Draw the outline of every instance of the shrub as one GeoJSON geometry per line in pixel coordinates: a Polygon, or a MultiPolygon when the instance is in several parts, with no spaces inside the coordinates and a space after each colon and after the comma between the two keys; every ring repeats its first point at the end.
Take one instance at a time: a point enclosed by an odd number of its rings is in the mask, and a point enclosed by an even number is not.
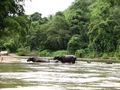
{"type": "Polygon", "coordinates": [[[104,53],[102,56],[103,59],[108,59],[109,57],[107,53],[104,53]]]}
{"type": "Polygon", "coordinates": [[[120,51],[119,53],[115,52],[115,58],[118,60],[120,60],[120,51]]]}
{"type": "Polygon", "coordinates": [[[64,50],[60,50],[60,51],[53,52],[52,55],[53,56],[60,56],[67,55],[68,52],[64,50]]]}
{"type": "Polygon", "coordinates": [[[77,50],[75,53],[76,56],[82,58],[85,56],[85,50],[81,49],[82,50],[77,50]]]}
{"type": "Polygon", "coordinates": [[[15,40],[10,39],[9,41],[5,40],[7,41],[3,44],[5,48],[12,52],[15,52],[17,49],[17,47],[14,41],[15,40]]]}
{"type": "Polygon", "coordinates": [[[78,35],[74,35],[69,41],[67,47],[67,49],[70,54],[74,54],[76,50],[80,48],[80,44],[79,46],[80,42],[79,37],[78,35]]]}
{"type": "Polygon", "coordinates": [[[17,51],[17,54],[21,56],[24,56],[29,55],[30,51],[30,47],[21,47],[23,48],[19,48],[17,51]]]}
{"type": "Polygon", "coordinates": [[[120,44],[118,48],[116,51],[114,56],[115,56],[117,60],[120,60],[120,44]]]}
{"type": "Polygon", "coordinates": [[[48,50],[44,50],[39,52],[39,56],[48,57],[46,56],[51,56],[51,52],[48,50]]]}
{"type": "Polygon", "coordinates": [[[99,55],[95,52],[93,51],[89,53],[88,57],[90,58],[94,58],[98,56],[99,55]]]}

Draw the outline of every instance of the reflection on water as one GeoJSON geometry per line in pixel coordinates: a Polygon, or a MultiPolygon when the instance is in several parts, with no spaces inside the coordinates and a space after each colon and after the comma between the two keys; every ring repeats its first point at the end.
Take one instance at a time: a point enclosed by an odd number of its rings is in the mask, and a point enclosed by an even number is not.
{"type": "Polygon", "coordinates": [[[34,63],[28,64],[30,63],[24,64],[0,64],[0,90],[23,90],[34,90],[32,89],[41,90],[120,90],[120,64],[113,64],[95,63],[91,63],[89,64],[85,62],[78,62],[75,64],[67,64],[49,63],[34,63]]]}

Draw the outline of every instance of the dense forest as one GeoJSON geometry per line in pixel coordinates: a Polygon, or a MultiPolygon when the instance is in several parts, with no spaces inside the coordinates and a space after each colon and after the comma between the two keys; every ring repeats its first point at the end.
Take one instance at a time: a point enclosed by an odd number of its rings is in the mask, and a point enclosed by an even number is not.
{"type": "Polygon", "coordinates": [[[47,56],[51,56],[69,54],[74,54],[78,57],[96,58],[111,58],[120,59],[120,0],[76,0],[65,10],[63,12],[59,11],[54,15],[51,15],[47,17],[42,17],[42,14],[37,12],[31,15],[25,15],[23,5],[24,7],[24,0],[1,0],[0,3],[0,49],[3,50],[8,50],[13,53],[17,53],[20,55],[32,55],[47,56]]]}

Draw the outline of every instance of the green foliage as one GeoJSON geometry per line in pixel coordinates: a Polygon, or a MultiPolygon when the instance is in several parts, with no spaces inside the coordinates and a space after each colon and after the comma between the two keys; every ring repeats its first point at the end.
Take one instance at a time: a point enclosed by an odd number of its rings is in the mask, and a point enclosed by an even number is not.
{"type": "Polygon", "coordinates": [[[78,50],[80,46],[79,37],[80,36],[76,35],[74,36],[69,40],[67,49],[69,53],[74,54],[76,50],[78,50]]]}
{"type": "Polygon", "coordinates": [[[63,56],[68,54],[69,53],[65,50],[60,50],[58,51],[52,52],[52,56],[63,56]]]}
{"type": "Polygon", "coordinates": [[[101,58],[103,55],[103,53],[99,53],[94,51],[89,52],[86,56],[86,57],[91,58],[101,58]]]}
{"type": "Polygon", "coordinates": [[[87,43],[84,42],[83,38],[78,35],[76,35],[72,36],[73,37],[69,40],[68,44],[67,49],[69,52],[69,53],[74,54],[76,50],[83,49],[85,49],[87,47],[87,43]]]}
{"type": "Polygon", "coordinates": [[[7,28],[4,29],[4,34],[1,35],[3,36],[1,36],[4,41],[1,45],[1,46],[7,48],[5,49],[9,49],[11,52],[15,52],[19,47],[24,46],[25,46],[25,45],[27,42],[27,35],[29,32],[29,28],[28,30],[29,26],[29,21],[26,16],[18,16],[16,17],[7,17],[5,20],[7,28]]]}
{"type": "Polygon", "coordinates": [[[18,55],[23,56],[29,55],[30,51],[30,47],[20,47],[22,48],[18,48],[17,53],[18,55]]]}
{"type": "Polygon", "coordinates": [[[119,1],[107,0],[97,0],[99,1],[95,1],[93,4],[92,3],[90,7],[91,11],[91,18],[90,16],[91,21],[89,25],[89,31],[88,33],[90,42],[89,44],[89,48],[91,48],[95,51],[100,53],[101,51],[102,53],[109,52],[114,52],[116,50],[118,43],[118,41],[120,37],[120,30],[118,30],[118,29],[120,25],[120,21],[119,17],[120,13],[119,14],[118,8],[120,8],[120,6],[118,6],[118,5],[119,1]],[[118,3],[116,3],[117,1],[118,3]]]}
{"type": "Polygon", "coordinates": [[[120,45],[119,45],[115,53],[115,55],[116,59],[120,60],[120,45]]]}
{"type": "Polygon", "coordinates": [[[96,25],[96,28],[95,28],[90,32],[89,33],[90,38],[91,42],[92,45],[94,49],[98,52],[109,52],[110,50],[110,52],[115,50],[117,45],[117,39],[119,38],[116,38],[116,34],[113,34],[117,32],[114,30],[114,28],[116,24],[112,21],[106,21],[108,22],[104,22],[100,23],[97,27],[96,25]]]}
{"type": "Polygon", "coordinates": [[[52,57],[56,56],[60,56],[67,55],[69,53],[65,50],[61,50],[55,51],[45,50],[43,50],[39,52],[39,56],[43,57],[41,56],[46,57],[52,56],[52,57]]]}
{"type": "Polygon", "coordinates": [[[89,15],[87,14],[88,12],[88,6],[90,5],[91,1],[92,0],[75,0],[69,8],[64,11],[64,14],[66,18],[68,21],[68,22],[72,22],[71,21],[73,17],[76,13],[77,12],[82,12],[79,14],[81,14],[85,16],[89,15]]]}
{"type": "Polygon", "coordinates": [[[5,45],[2,45],[7,49],[9,49],[9,51],[14,52],[15,52],[17,48],[14,41],[11,39],[7,42],[3,44],[5,45]]]}
{"type": "Polygon", "coordinates": [[[46,34],[47,32],[47,39],[45,43],[46,48],[51,50],[55,50],[66,49],[67,47],[67,43],[70,37],[69,32],[69,27],[67,23],[63,14],[59,12],[60,13],[57,13],[55,17],[49,22],[50,27],[48,28],[46,34]]]}
{"type": "Polygon", "coordinates": [[[108,56],[107,52],[106,54],[105,52],[102,57],[104,59],[109,59],[108,56]]]}
{"type": "Polygon", "coordinates": [[[74,54],[76,50],[81,49],[87,48],[89,40],[88,37],[87,33],[88,31],[89,18],[88,14],[89,10],[88,8],[91,2],[88,0],[75,0],[75,1],[64,13],[66,18],[70,25],[70,29],[71,35],[73,38],[75,34],[76,35],[77,34],[78,35],[77,38],[78,38],[77,41],[72,38],[69,40],[68,47],[69,52],[74,54]]]}
{"type": "Polygon", "coordinates": [[[19,3],[25,1],[23,0],[1,0],[0,3],[0,29],[4,29],[6,26],[5,21],[4,23],[5,18],[9,16],[22,15],[24,14],[24,9],[22,5],[19,3]]]}
{"type": "Polygon", "coordinates": [[[41,56],[46,57],[51,56],[51,52],[48,50],[42,50],[44,51],[40,51],[39,56],[40,56],[43,57],[41,56]]]}
{"type": "Polygon", "coordinates": [[[35,13],[31,15],[31,20],[34,21],[39,21],[41,18],[42,20],[41,15],[41,14],[37,12],[35,12],[35,13]]]}
{"type": "Polygon", "coordinates": [[[75,53],[76,56],[82,58],[85,56],[85,50],[83,49],[79,50],[78,49],[75,53]]]}
{"type": "Polygon", "coordinates": [[[38,25],[35,27],[32,28],[35,29],[30,37],[30,44],[32,48],[32,49],[36,49],[40,48],[43,49],[56,50],[65,49],[67,48],[67,44],[70,37],[69,32],[69,27],[62,12],[57,12],[55,16],[49,21],[48,21],[45,23],[41,25],[38,25]],[[35,48],[33,47],[36,46],[35,48]]]}
{"type": "Polygon", "coordinates": [[[70,7],[68,7],[65,11],[61,12],[57,12],[55,15],[47,17],[42,17],[41,13],[36,12],[29,16],[25,15],[24,14],[24,9],[22,5],[22,4],[24,0],[2,0],[0,3],[0,48],[9,50],[11,52],[16,52],[17,49],[19,55],[28,55],[38,54],[41,56],[49,56],[66,55],[67,53],[71,54],[75,54],[79,57],[91,57],[89,58],[101,57],[106,58],[111,57],[115,57],[119,59],[120,55],[120,51],[119,47],[120,43],[120,0],[75,0],[70,7]],[[40,53],[38,53],[39,51],[40,49],[40,53]],[[66,50],[68,51],[63,51],[66,50]]]}

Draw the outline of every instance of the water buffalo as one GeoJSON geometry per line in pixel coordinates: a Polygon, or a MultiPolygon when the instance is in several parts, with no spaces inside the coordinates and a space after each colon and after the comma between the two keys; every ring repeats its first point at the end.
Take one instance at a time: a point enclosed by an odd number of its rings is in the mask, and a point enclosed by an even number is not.
{"type": "Polygon", "coordinates": [[[31,58],[28,58],[27,62],[31,62],[29,61],[36,62],[50,62],[47,60],[42,60],[38,58],[33,57],[29,57],[31,58]]]}
{"type": "Polygon", "coordinates": [[[73,63],[74,64],[76,60],[76,57],[73,55],[69,55],[65,56],[57,56],[52,59],[56,60],[56,62],[60,62],[59,61],[63,63],[73,63]]]}

